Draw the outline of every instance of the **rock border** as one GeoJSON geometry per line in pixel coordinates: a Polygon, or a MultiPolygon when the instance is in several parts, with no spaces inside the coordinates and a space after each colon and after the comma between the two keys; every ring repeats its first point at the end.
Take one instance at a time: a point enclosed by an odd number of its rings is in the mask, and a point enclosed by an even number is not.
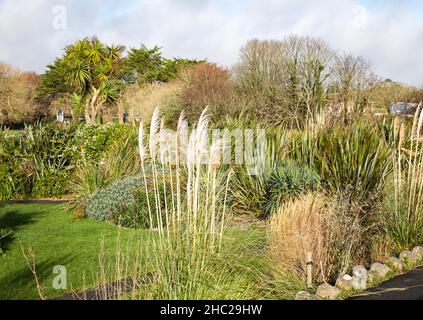
{"type": "Polygon", "coordinates": [[[295,300],[318,300],[322,299],[329,300],[342,299],[347,297],[354,293],[366,290],[383,280],[386,280],[399,274],[406,270],[412,269],[421,266],[423,263],[423,246],[416,246],[410,251],[404,251],[400,253],[399,257],[392,256],[388,259],[386,264],[379,262],[374,262],[368,271],[364,266],[360,265],[354,266],[352,271],[353,275],[352,276],[345,274],[337,279],[335,285],[324,283],[318,286],[315,294],[305,291],[301,291],[297,293],[295,300]]]}

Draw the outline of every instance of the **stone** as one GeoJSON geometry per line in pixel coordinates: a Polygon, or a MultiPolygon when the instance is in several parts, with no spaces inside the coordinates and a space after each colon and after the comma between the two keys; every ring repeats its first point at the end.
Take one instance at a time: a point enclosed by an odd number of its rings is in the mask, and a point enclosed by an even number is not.
{"type": "Polygon", "coordinates": [[[331,299],[331,300],[335,299],[340,295],[341,291],[340,289],[327,283],[324,283],[319,286],[316,293],[318,297],[325,299],[331,299]]]}
{"type": "Polygon", "coordinates": [[[341,277],[336,280],[336,287],[340,288],[342,290],[351,290],[353,287],[353,278],[349,275],[347,274],[341,277]]]}
{"type": "Polygon", "coordinates": [[[417,109],[417,104],[411,103],[401,102],[399,102],[389,107],[391,115],[414,115],[417,109]]]}
{"type": "Polygon", "coordinates": [[[418,248],[417,250],[412,252],[410,251],[405,251],[401,252],[400,257],[401,260],[408,263],[415,264],[421,260],[420,256],[420,252],[418,248]]]}
{"type": "Polygon", "coordinates": [[[417,256],[416,257],[420,260],[423,260],[423,247],[421,246],[416,246],[418,247],[414,247],[412,251],[413,254],[417,256]]]}
{"type": "Polygon", "coordinates": [[[412,252],[410,256],[409,257],[409,261],[413,264],[417,264],[421,259],[420,255],[416,252],[412,252]]]}
{"type": "Polygon", "coordinates": [[[306,291],[302,291],[298,292],[295,298],[295,300],[317,300],[316,296],[313,295],[306,291]]]}
{"type": "Polygon", "coordinates": [[[390,265],[397,270],[402,271],[403,271],[404,267],[404,262],[400,259],[396,257],[390,257],[388,261],[389,261],[390,265]]]}
{"type": "Polygon", "coordinates": [[[401,261],[402,260],[404,262],[406,262],[408,260],[412,253],[411,251],[405,251],[401,252],[399,257],[401,261]]]}
{"type": "Polygon", "coordinates": [[[384,277],[391,271],[391,268],[390,268],[386,265],[379,262],[376,262],[371,265],[370,272],[371,273],[375,274],[375,275],[383,278],[384,277]]]}
{"type": "Polygon", "coordinates": [[[353,268],[353,282],[352,282],[354,290],[363,290],[367,289],[367,270],[364,266],[360,265],[358,265],[353,268]]]}

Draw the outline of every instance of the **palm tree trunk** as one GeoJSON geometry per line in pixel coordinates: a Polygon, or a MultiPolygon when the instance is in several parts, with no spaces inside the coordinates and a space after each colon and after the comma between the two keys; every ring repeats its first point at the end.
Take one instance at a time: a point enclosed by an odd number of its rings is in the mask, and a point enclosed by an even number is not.
{"type": "Polygon", "coordinates": [[[96,107],[97,102],[100,91],[99,89],[93,88],[93,93],[92,97],[88,100],[85,110],[85,118],[87,123],[95,123],[98,111],[98,107],[96,107]]]}
{"type": "Polygon", "coordinates": [[[91,119],[89,111],[89,107],[90,103],[88,102],[87,102],[85,107],[84,114],[85,119],[86,123],[91,123],[91,119]]]}

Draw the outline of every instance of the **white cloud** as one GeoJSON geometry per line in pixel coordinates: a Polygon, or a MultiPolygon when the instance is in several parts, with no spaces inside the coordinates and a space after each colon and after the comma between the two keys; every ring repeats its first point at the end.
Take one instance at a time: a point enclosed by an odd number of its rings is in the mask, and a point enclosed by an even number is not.
{"type": "Polygon", "coordinates": [[[358,5],[354,7],[353,12],[354,14],[353,27],[358,29],[365,30],[367,29],[368,25],[368,20],[369,20],[367,8],[366,7],[361,5],[358,5]]]}
{"type": "Polygon", "coordinates": [[[310,35],[323,38],[336,48],[363,56],[372,62],[377,72],[382,76],[417,85],[423,84],[423,41],[423,15],[411,4],[404,8],[400,2],[390,1],[382,2],[376,7],[367,6],[358,0],[248,0],[228,1],[160,0],[127,1],[97,0],[90,1],[76,0],[0,0],[0,60],[5,60],[26,69],[34,69],[42,73],[45,66],[60,54],[64,46],[84,36],[96,34],[104,41],[134,46],[144,43],[150,46],[161,45],[166,56],[174,56],[205,58],[227,66],[236,62],[240,47],[250,38],[271,38],[280,39],[290,34],[310,35]],[[53,6],[64,5],[67,9],[67,30],[53,29],[53,6]]]}

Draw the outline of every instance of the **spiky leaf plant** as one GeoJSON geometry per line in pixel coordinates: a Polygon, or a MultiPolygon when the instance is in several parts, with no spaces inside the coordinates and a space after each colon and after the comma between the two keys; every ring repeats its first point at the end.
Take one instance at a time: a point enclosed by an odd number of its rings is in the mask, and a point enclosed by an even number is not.
{"type": "Polygon", "coordinates": [[[390,156],[391,152],[385,143],[377,129],[363,122],[358,122],[347,128],[341,127],[328,128],[317,131],[307,131],[301,132],[293,142],[293,148],[292,157],[303,163],[316,171],[320,176],[324,184],[330,191],[335,192],[347,190],[351,190],[358,196],[366,198],[369,195],[379,190],[383,184],[384,180],[391,170],[390,156]]]}
{"type": "Polygon", "coordinates": [[[262,209],[264,216],[269,216],[274,212],[286,201],[296,198],[310,190],[318,190],[320,187],[320,178],[315,172],[292,161],[284,161],[271,174],[267,183],[265,201],[262,209]]]}

